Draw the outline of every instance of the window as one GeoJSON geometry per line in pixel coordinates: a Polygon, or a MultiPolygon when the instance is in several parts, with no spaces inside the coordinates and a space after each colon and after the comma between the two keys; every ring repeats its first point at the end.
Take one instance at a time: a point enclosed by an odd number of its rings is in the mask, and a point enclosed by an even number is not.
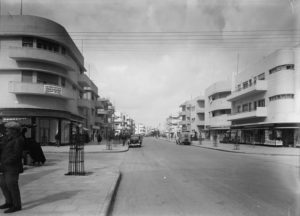
{"type": "Polygon", "coordinates": [[[249,86],[252,86],[252,80],[250,78],[249,82],[249,86]]]}
{"type": "Polygon", "coordinates": [[[64,77],[61,77],[61,86],[64,87],[65,87],[66,81],[64,77]]]}
{"type": "Polygon", "coordinates": [[[248,82],[244,82],[243,85],[243,89],[247,88],[248,86],[248,82]]]}
{"type": "Polygon", "coordinates": [[[237,91],[240,91],[241,89],[241,85],[239,85],[241,84],[237,85],[237,91]]]}
{"type": "Polygon", "coordinates": [[[40,39],[37,39],[37,48],[41,49],[50,50],[48,51],[58,52],[59,50],[59,45],[56,43],[55,43],[48,41],[40,39]]]}
{"type": "Polygon", "coordinates": [[[252,105],[251,101],[248,105],[248,110],[251,111],[252,109],[252,105]]]}
{"type": "Polygon", "coordinates": [[[32,71],[22,71],[22,82],[24,82],[31,83],[32,81],[33,74],[32,71]]]}
{"type": "Polygon", "coordinates": [[[287,64],[285,65],[281,65],[273,68],[269,70],[269,74],[272,74],[282,70],[294,70],[294,64],[287,64]]]}
{"type": "Polygon", "coordinates": [[[237,113],[240,113],[241,111],[241,106],[239,106],[241,105],[237,106],[237,113]]]}
{"type": "Polygon", "coordinates": [[[265,99],[261,99],[263,100],[259,100],[258,103],[258,107],[265,107],[265,99]]]}
{"type": "Polygon", "coordinates": [[[259,75],[257,77],[258,80],[265,80],[265,73],[263,73],[259,75]]]}
{"type": "Polygon", "coordinates": [[[257,102],[255,100],[254,105],[254,110],[258,109],[257,108],[257,102]]]}
{"type": "Polygon", "coordinates": [[[33,47],[33,38],[31,37],[23,37],[22,40],[22,46],[25,47],[33,47]]]}
{"type": "Polygon", "coordinates": [[[294,98],[294,94],[280,94],[282,95],[277,95],[270,97],[269,98],[270,101],[278,100],[283,99],[293,99],[294,98]]]}
{"type": "Polygon", "coordinates": [[[61,52],[64,56],[66,53],[66,48],[64,47],[62,47],[61,52]]]}
{"type": "Polygon", "coordinates": [[[46,73],[42,73],[40,72],[38,73],[37,74],[37,83],[50,84],[54,85],[58,85],[58,78],[60,78],[56,75],[46,73]]]}
{"type": "Polygon", "coordinates": [[[242,109],[243,112],[247,112],[248,110],[248,104],[243,104],[242,109]]]}

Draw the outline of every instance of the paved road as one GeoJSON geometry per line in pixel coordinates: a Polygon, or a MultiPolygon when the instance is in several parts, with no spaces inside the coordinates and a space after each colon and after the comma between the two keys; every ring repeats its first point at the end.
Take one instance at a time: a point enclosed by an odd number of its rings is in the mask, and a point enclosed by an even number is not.
{"type": "Polygon", "coordinates": [[[121,166],[122,178],[112,214],[113,216],[126,215],[206,215],[213,216],[217,215],[240,216],[246,215],[279,216],[297,215],[296,196],[299,185],[299,174],[297,161],[292,161],[289,157],[269,156],[260,156],[223,152],[191,146],[181,146],[165,141],[145,137],[143,148],[131,148],[126,154],[121,166]]]}

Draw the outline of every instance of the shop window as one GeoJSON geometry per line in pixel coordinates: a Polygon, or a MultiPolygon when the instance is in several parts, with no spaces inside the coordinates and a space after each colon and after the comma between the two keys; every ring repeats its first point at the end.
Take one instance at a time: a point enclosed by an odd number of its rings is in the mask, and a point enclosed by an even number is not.
{"type": "Polygon", "coordinates": [[[22,40],[22,46],[25,47],[33,47],[33,37],[23,37],[22,40]]]}
{"type": "Polygon", "coordinates": [[[30,82],[32,82],[33,72],[31,71],[22,71],[22,82],[32,83],[30,82]]]}
{"type": "Polygon", "coordinates": [[[37,74],[37,83],[49,84],[54,85],[58,85],[58,83],[59,77],[56,75],[46,73],[42,73],[40,72],[38,73],[37,74]]]}

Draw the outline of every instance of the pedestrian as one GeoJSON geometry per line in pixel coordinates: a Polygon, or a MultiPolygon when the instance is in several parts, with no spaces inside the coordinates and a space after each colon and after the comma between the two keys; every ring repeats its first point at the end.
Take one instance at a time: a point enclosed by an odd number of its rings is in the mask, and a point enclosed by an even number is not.
{"type": "Polygon", "coordinates": [[[6,130],[6,136],[0,145],[1,155],[1,160],[0,158],[1,163],[2,175],[0,175],[0,186],[3,194],[5,198],[5,203],[2,205],[0,205],[0,209],[8,209],[3,212],[5,213],[10,213],[22,210],[21,204],[21,200],[19,187],[18,182],[19,178],[19,174],[23,172],[22,155],[23,148],[24,144],[24,139],[21,133],[21,125],[18,123],[13,121],[5,124],[6,130]]]}
{"type": "Polygon", "coordinates": [[[122,133],[121,136],[123,146],[125,146],[125,144],[127,139],[127,135],[124,133],[122,133]]]}
{"type": "Polygon", "coordinates": [[[60,145],[60,132],[57,132],[55,136],[56,144],[57,147],[61,146],[60,145]]]}
{"type": "Polygon", "coordinates": [[[98,133],[97,138],[98,144],[100,144],[102,140],[102,137],[100,133],[98,133]]]}

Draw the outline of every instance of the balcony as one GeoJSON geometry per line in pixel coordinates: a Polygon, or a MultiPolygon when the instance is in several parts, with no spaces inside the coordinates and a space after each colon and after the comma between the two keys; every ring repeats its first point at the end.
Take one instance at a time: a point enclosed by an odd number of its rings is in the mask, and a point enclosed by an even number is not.
{"type": "Polygon", "coordinates": [[[209,108],[209,112],[216,111],[216,110],[231,109],[231,104],[228,100],[227,102],[227,98],[220,98],[222,99],[217,99],[212,101],[210,104],[209,108]]]}
{"type": "Polygon", "coordinates": [[[91,108],[95,107],[94,106],[94,101],[87,99],[78,99],[77,102],[78,107],[91,108]]]}
{"type": "Polygon", "coordinates": [[[228,120],[231,121],[244,119],[255,118],[263,117],[267,117],[267,108],[265,107],[257,107],[257,109],[253,111],[249,112],[236,113],[228,116],[228,120]]]}
{"type": "Polygon", "coordinates": [[[100,109],[98,109],[97,112],[98,115],[107,115],[108,114],[108,110],[100,109]]]}
{"type": "Polygon", "coordinates": [[[62,98],[63,99],[71,100],[75,98],[75,93],[70,89],[65,88],[60,86],[43,84],[37,83],[32,83],[18,82],[12,81],[10,82],[9,83],[9,92],[12,93],[19,95],[40,95],[50,97],[62,98]]]}
{"type": "Polygon", "coordinates": [[[101,117],[96,116],[95,118],[95,122],[103,124],[105,123],[104,119],[101,117]]]}
{"type": "Polygon", "coordinates": [[[91,85],[91,81],[87,75],[85,74],[79,74],[78,77],[78,82],[80,86],[85,87],[90,87],[91,85]]]}
{"type": "Polygon", "coordinates": [[[67,70],[76,70],[76,65],[75,63],[69,56],[60,54],[55,52],[42,49],[26,47],[10,47],[10,52],[9,54],[10,58],[14,59],[18,61],[30,61],[45,62],[59,66],[64,68],[67,70]]]}
{"type": "Polygon", "coordinates": [[[195,110],[197,114],[198,113],[205,113],[205,108],[201,107],[199,107],[197,106],[195,110]]]}
{"type": "Polygon", "coordinates": [[[210,117],[209,120],[209,126],[213,128],[216,127],[220,127],[220,128],[224,127],[228,127],[232,124],[230,123],[232,122],[228,121],[229,116],[230,116],[232,115],[225,114],[223,115],[216,116],[214,117],[210,117]]]}
{"type": "Polygon", "coordinates": [[[230,101],[235,101],[240,99],[243,98],[253,95],[263,92],[267,91],[267,81],[263,80],[257,80],[256,84],[240,90],[233,92],[232,93],[232,94],[227,97],[227,100],[230,101]]]}

